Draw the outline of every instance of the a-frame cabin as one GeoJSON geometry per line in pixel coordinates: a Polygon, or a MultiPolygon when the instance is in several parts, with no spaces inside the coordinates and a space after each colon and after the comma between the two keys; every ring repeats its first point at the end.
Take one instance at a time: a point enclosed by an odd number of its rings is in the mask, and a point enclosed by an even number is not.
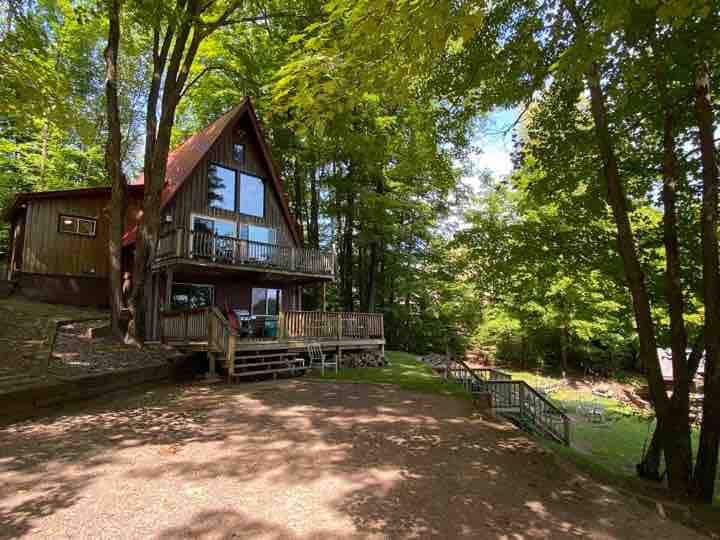
{"type": "MultiPolygon", "coordinates": [[[[230,375],[292,368],[285,361],[315,340],[334,350],[384,347],[383,323],[381,314],[302,312],[302,287],[330,282],[335,278],[335,255],[331,252],[303,247],[302,229],[291,214],[279,175],[250,100],[244,101],[170,152],[161,200],[161,233],[156,247],[148,308],[148,338],[206,352],[223,363],[230,375]],[[238,360],[247,356],[265,356],[264,362],[251,361],[258,369],[243,369],[238,360]]],[[[46,300],[73,303],[101,303],[107,302],[107,241],[109,188],[21,194],[6,214],[11,224],[11,275],[29,294],[46,300]]],[[[142,175],[131,184],[128,224],[123,240],[129,280],[131,264],[143,191],[142,175]]]]}

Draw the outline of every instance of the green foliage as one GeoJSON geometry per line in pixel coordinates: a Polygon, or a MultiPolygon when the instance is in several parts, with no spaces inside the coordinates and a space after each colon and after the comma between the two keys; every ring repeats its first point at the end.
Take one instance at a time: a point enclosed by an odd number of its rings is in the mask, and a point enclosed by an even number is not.
{"type": "MultiPolygon", "coordinates": [[[[104,147],[106,135],[104,111],[104,61],[102,55],[107,24],[95,11],[95,2],[72,2],[65,0],[33,3],[18,2],[14,10],[9,10],[6,25],[0,35],[0,105],[0,208],[5,208],[17,192],[63,189],[107,184],[104,169],[104,147]]],[[[137,108],[142,106],[138,99],[145,77],[142,62],[125,62],[122,66],[124,83],[121,93],[123,109],[123,128],[128,139],[123,152],[130,173],[136,168],[134,152],[139,131],[137,108]]],[[[123,44],[124,49],[139,57],[142,43],[136,36],[127,36],[123,44]]],[[[0,230],[0,253],[6,249],[6,224],[0,230]]]]}

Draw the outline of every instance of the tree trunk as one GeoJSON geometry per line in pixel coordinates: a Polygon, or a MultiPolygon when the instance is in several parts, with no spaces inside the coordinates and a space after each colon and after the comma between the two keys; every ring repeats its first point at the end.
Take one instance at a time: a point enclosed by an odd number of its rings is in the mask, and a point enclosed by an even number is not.
{"type": "Polygon", "coordinates": [[[316,171],[312,170],[310,177],[310,205],[308,239],[311,247],[319,248],[319,189],[316,171]]]}
{"type": "Polygon", "coordinates": [[[686,493],[689,486],[688,464],[690,456],[684,455],[682,450],[685,446],[672,439],[687,429],[687,423],[683,424],[682,415],[670,410],[670,403],[666,392],[658,358],[654,324],[644,274],[641,267],[628,214],[626,197],[618,166],[607,117],[605,96],[601,86],[601,77],[598,62],[593,62],[587,74],[587,79],[590,92],[592,114],[595,126],[596,140],[603,164],[603,175],[607,185],[607,199],[612,211],[617,230],[617,245],[632,298],[642,360],[647,372],[650,395],[659,423],[666,432],[661,434],[664,443],[670,445],[664,447],[668,473],[668,482],[671,489],[677,493],[686,493]]]}
{"type": "Polygon", "coordinates": [[[347,196],[347,200],[345,216],[345,226],[343,234],[342,251],[342,301],[345,311],[351,312],[354,311],[353,287],[354,262],[353,264],[353,232],[354,228],[355,196],[351,191],[347,196]]]}
{"type": "Polygon", "coordinates": [[[677,225],[677,214],[676,197],[679,180],[679,176],[676,159],[675,116],[675,106],[668,90],[663,60],[660,51],[656,49],[656,80],[659,101],[662,107],[663,144],[663,184],[662,197],[664,209],[663,218],[663,238],[665,249],[665,284],[670,322],[670,330],[674,385],[669,414],[672,418],[672,422],[665,422],[668,433],[659,432],[658,436],[664,447],[669,473],[675,477],[686,476],[690,478],[692,471],[692,453],[690,436],[689,407],[690,379],[686,352],[687,346],[687,333],[684,321],[684,302],[681,280],[681,266],[677,225]]]}
{"type": "Polygon", "coordinates": [[[636,465],[637,475],[641,478],[658,482],[662,480],[660,472],[660,467],[662,455],[662,448],[661,431],[659,423],[654,430],[650,444],[646,449],[643,457],[640,463],[636,465]]]}
{"type": "Polygon", "coordinates": [[[303,222],[303,216],[305,215],[304,208],[305,204],[304,200],[305,196],[305,182],[304,180],[306,169],[300,166],[298,157],[295,159],[294,174],[294,213],[297,220],[301,223],[303,222]]]}
{"type": "Polygon", "coordinates": [[[119,0],[107,0],[109,26],[108,33],[108,43],[104,53],[106,65],[106,111],[108,122],[108,139],[106,145],[105,161],[107,173],[111,184],[111,194],[109,252],[111,327],[113,335],[118,339],[122,338],[125,330],[122,326],[121,313],[125,306],[122,288],[122,237],[125,226],[125,217],[127,205],[126,180],[122,171],[121,152],[121,130],[118,99],[118,61],[120,30],[120,9],[119,0]]]}
{"type": "Polygon", "coordinates": [[[713,138],[714,128],[712,105],[710,99],[710,79],[708,65],[703,62],[699,67],[695,87],[695,113],[698,125],[701,152],[703,183],[702,229],[703,275],[703,297],[705,308],[704,338],[705,342],[705,362],[703,416],[698,452],[693,478],[692,492],[694,496],[708,503],[712,502],[718,462],[718,447],[720,440],[720,382],[717,367],[718,352],[720,348],[720,314],[718,303],[720,299],[720,274],[719,270],[717,229],[718,223],[718,171],[713,138]]]}
{"type": "Polygon", "coordinates": [[[567,375],[568,363],[567,353],[568,343],[568,337],[567,326],[564,322],[560,327],[561,365],[563,379],[565,379],[567,375]]]}
{"type": "MultiPolygon", "coordinates": [[[[133,333],[136,340],[142,343],[148,336],[146,323],[150,308],[157,310],[158,306],[149,305],[152,294],[151,268],[160,227],[161,195],[164,183],[172,130],[175,118],[175,113],[201,41],[211,33],[207,28],[210,23],[202,22],[199,15],[213,3],[202,5],[198,0],[189,0],[183,5],[184,9],[177,20],[169,21],[161,44],[159,25],[153,31],[153,69],[146,113],[146,140],[144,162],[144,173],[145,187],[142,219],[139,225],[136,241],[131,308],[133,316],[133,333]],[[160,102],[159,123],[157,107],[160,102]]],[[[229,8],[224,15],[228,15],[233,11],[229,8]]]]}

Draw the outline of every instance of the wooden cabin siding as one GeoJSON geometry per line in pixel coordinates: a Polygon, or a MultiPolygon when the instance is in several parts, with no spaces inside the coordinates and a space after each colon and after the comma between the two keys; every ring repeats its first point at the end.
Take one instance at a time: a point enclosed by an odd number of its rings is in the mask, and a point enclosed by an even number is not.
{"type": "Polygon", "coordinates": [[[73,197],[70,192],[67,198],[53,198],[32,200],[27,206],[21,270],[26,273],[92,277],[108,277],[108,258],[107,249],[109,237],[108,200],[104,197],[73,197]],[[91,237],[59,232],[59,215],[68,215],[96,219],[96,235],[91,237]]]}
{"type": "MultiPolygon", "coordinates": [[[[222,309],[229,307],[233,309],[251,309],[252,288],[281,289],[281,309],[285,311],[301,309],[301,300],[298,286],[250,279],[200,273],[191,274],[178,272],[173,274],[173,283],[211,285],[214,289],[214,304],[222,309]]],[[[167,298],[165,277],[160,283],[159,292],[160,298],[167,298]]],[[[163,310],[169,308],[163,300],[163,310]]]]}
{"type": "Polygon", "coordinates": [[[191,230],[191,215],[195,214],[221,218],[241,224],[252,224],[270,227],[276,230],[279,245],[291,246],[295,245],[290,229],[281,209],[277,194],[271,185],[270,174],[265,165],[259,144],[249,126],[241,121],[239,125],[229,126],[213,145],[189,177],[183,184],[174,198],[163,211],[162,224],[164,231],[181,227],[187,230],[191,230]],[[264,217],[260,218],[210,207],[208,203],[208,167],[211,162],[219,165],[258,176],[264,180],[265,199],[264,204],[264,217]],[[245,165],[240,164],[232,159],[232,146],[235,143],[245,144],[245,165]],[[171,223],[165,222],[165,215],[171,215],[171,223]]]}

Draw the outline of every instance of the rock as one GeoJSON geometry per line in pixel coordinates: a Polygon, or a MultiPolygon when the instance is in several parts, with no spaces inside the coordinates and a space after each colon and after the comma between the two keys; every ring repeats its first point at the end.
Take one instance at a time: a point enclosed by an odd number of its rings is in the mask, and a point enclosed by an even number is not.
{"type": "Polygon", "coordinates": [[[437,353],[431,353],[420,358],[422,361],[431,367],[435,372],[440,373],[444,373],[447,359],[446,355],[437,353]]]}

